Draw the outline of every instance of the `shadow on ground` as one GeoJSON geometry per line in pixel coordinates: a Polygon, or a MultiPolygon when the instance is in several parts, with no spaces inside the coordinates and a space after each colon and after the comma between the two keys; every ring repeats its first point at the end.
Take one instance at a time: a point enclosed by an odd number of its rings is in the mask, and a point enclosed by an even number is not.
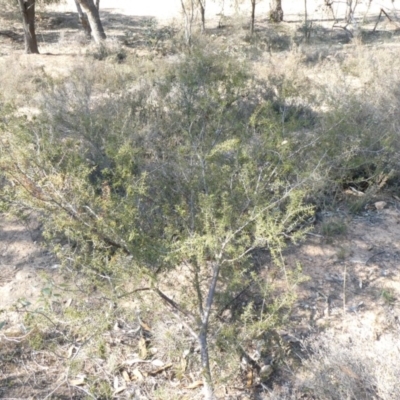
{"type": "MultiPolygon", "coordinates": [[[[312,45],[318,45],[325,44],[329,46],[342,45],[352,42],[356,38],[367,44],[374,44],[389,41],[398,40],[400,32],[394,25],[388,28],[382,28],[384,20],[382,17],[377,30],[373,29],[378,17],[374,15],[365,19],[357,21],[361,28],[358,34],[352,26],[341,21],[336,23],[333,19],[309,19],[307,28],[301,20],[284,22],[280,24],[273,24],[266,18],[257,18],[256,23],[255,35],[250,37],[247,23],[240,27],[228,22],[219,27],[210,28],[216,21],[210,21],[205,34],[232,39],[240,29],[244,41],[243,46],[250,44],[260,45],[268,51],[283,52],[303,44],[312,45]]],[[[114,39],[123,46],[133,49],[159,49],[167,48],[169,53],[174,50],[171,43],[180,31],[180,27],[172,26],[161,26],[153,16],[130,16],[105,10],[101,10],[101,16],[105,31],[108,37],[114,39]]],[[[77,13],[69,12],[43,12],[38,14],[37,21],[37,34],[39,46],[54,45],[59,43],[61,53],[63,46],[72,43],[79,48],[89,43],[81,28],[77,13]]],[[[8,41],[14,50],[24,50],[22,25],[18,24],[15,12],[5,12],[2,16],[3,20],[11,26],[0,32],[0,41],[8,41]]],[[[194,31],[198,28],[196,24],[194,31]]]]}

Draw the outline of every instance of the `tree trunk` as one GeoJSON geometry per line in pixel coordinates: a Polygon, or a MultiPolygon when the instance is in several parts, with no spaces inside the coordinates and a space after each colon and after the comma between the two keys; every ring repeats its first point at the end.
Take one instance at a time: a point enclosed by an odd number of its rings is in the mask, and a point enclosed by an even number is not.
{"type": "Polygon", "coordinates": [[[96,0],[96,4],[95,4],[97,9],[99,10],[100,0],[96,0]]]}
{"type": "Polygon", "coordinates": [[[254,32],[255,20],[255,16],[256,0],[251,0],[251,34],[252,36],[254,32]]]}
{"type": "Polygon", "coordinates": [[[308,25],[308,13],[307,4],[307,0],[304,0],[304,8],[305,20],[305,24],[307,28],[308,25]]]}
{"type": "Polygon", "coordinates": [[[352,0],[347,0],[346,5],[346,12],[345,19],[347,23],[351,23],[353,11],[353,4],[352,0]]]}
{"type": "Polygon", "coordinates": [[[25,50],[27,54],[39,54],[39,53],[35,31],[35,0],[18,0],[23,20],[24,35],[25,41],[25,50]]]}
{"type": "Polygon", "coordinates": [[[91,37],[91,30],[89,22],[86,14],[83,12],[78,0],[75,0],[75,2],[77,10],[79,16],[79,20],[86,35],[89,40],[91,37]]]}
{"type": "Polygon", "coordinates": [[[213,275],[210,284],[204,310],[201,304],[202,296],[198,297],[200,307],[199,309],[201,316],[201,324],[198,338],[199,340],[201,359],[203,380],[203,391],[205,400],[214,400],[215,398],[209,359],[209,353],[207,337],[210,316],[216,288],[218,281],[221,265],[220,263],[213,265],[213,275]]]}
{"type": "Polygon", "coordinates": [[[181,5],[183,14],[185,21],[185,36],[186,44],[191,47],[192,31],[192,27],[194,18],[195,10],[195,0],[192,0],[188,1],[185,5],[185,0],[181,0],[181,5]]]}
{"type": "Polygon", "coordinates": [[[309,33],[308,18],[307,1],[308,0],[304,0],[304,7],[305,21],[304,30],[305,40],[307,41],[309,40],[310,32],[309,33]]]}
{"type": "Polygon", "coordinates": [[[270,19],[274,22],[281,22],[283,19],[283,15],[284,15],[282,7],[282,0],[271,0],[270,3],[270,19]]]}
{"type": "Polygon", "coordinates": [[[201,358],[202,369],[203,381],[203,386],[204,400],[215,400],[213,387],[210,367],[209,360],[209,356],[207,336],[207,327],[203,326],[201,330],[199,335],[199,339],[201,358]]]}
{"type": "Polygon", "coordinates": [[[87,15],[91,30],[91,33],[96,43],[100,44],[106,37],[99,15],[99,11],[96,6],[93,0],[78,0],[79,4],[87,15]]]}
{"type": "Polygon", "coordinates": [[[201,33],[204,33],[205,31],[205,12],[206,0],[198,0],[198,4],[200,9],[201,19],[201,33]]]}

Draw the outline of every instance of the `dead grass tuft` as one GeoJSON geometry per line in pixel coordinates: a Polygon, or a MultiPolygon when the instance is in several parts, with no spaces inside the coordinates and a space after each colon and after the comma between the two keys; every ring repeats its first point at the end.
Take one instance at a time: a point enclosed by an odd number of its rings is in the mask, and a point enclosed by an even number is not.
{"type": "Polygon", "coordinates": [[[310,358],[304,362],[305,376],[300,383],[302,390],[310,393],[317,398],[322,400],[327,399],[335,400],[348,399],[369,399],[376,398],[388,400],[394,400],[400,398],[400,390],[398,386],[398,378],[400,374],[400,366],[398,362],[400,355],[399,338],[399,331],[382,335],[378,341],[370,336],[342,336],[329,332],[312,338],[308,343],[310,347],[310,358]]]}

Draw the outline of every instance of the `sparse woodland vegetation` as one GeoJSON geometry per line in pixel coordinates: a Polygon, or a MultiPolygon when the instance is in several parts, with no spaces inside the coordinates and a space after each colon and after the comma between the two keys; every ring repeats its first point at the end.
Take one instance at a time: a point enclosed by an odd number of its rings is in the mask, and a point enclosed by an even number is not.
{"type": "MultiPolygon", "coordinates": [[[[114,40],[102,27],[98,1],[79,0],[83,13],[78,16],[86,31],[69,44],[75,54],[65,71],[52,70],[45,59],[41,66],[18,53],[0,56],[0,207],[2,214],[23,220],[35,219],[41,223],[42,244],[56,255],[59,265],[58,275],[47,274],[39,305],[22,298],[16,306],[25,328],[14,342],[3,335],[12,359],[21,356],[20,341],[58,371],[34,398],[127,399],[398,399],[399,324],[390,316],[398,303],[395,292],[383,290],[377,295],[388,311],[385,334],[393,347],[383,350],[369,336],[349,339],[334,333],[329,326],[310,328],[304,338],[281,335],[282,331],[296,332],[295,311],[299,287],[309,279],[300,262],[288,263],[285,256],[316,230],[327,240],[347,233],[346,222],[331,217],[318,226],[318,213],[344,206],[357,216],[385,192],[399,196],[400,148],[398,116],[400,112],[398,38],[397,30],[371,31],[377,19],[367,21],[356,15],[357,2],[349,2],[339,31],[307,15],[297,24],[284,24],[285,1],[274,1],[267,22],[257,22],[256,1],[248,2],[254,13],[233,17],[219,29],[208,28],[206,1],[182,0],[183,26],[159,26],[147,19],[136,32],[114,40]]],[[[337,9],[323,1],[327,17],[337,9]]],[[[338,249],[338,260],[346,259],[348,250],[338,249]]],[[[17,19],[13,7],[7,17],[17,19]]],[[[342,282],[345,309],[346,281],[342,282]]],[[[35,44],[25,42],[27,50],[35,44]]]]}

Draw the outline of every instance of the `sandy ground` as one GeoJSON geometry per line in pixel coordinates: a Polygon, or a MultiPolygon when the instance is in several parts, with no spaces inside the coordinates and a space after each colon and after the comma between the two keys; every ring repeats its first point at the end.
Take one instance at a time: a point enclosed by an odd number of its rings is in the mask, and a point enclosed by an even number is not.
{"type": "Polygon", "coordinates": [[[0,215],[0,321],[7,321],[6,329],[16,329],[16,324],[20,322],[14,308],[29,302],[35,303],[39,298],[45,283],[41,276],[41,272],[46,271],[51,271],[57,267],[54,258],[46,249],[41,247],[40,243],[40,228],[26,225],[7,219],[4,215],[0,215]]]}

